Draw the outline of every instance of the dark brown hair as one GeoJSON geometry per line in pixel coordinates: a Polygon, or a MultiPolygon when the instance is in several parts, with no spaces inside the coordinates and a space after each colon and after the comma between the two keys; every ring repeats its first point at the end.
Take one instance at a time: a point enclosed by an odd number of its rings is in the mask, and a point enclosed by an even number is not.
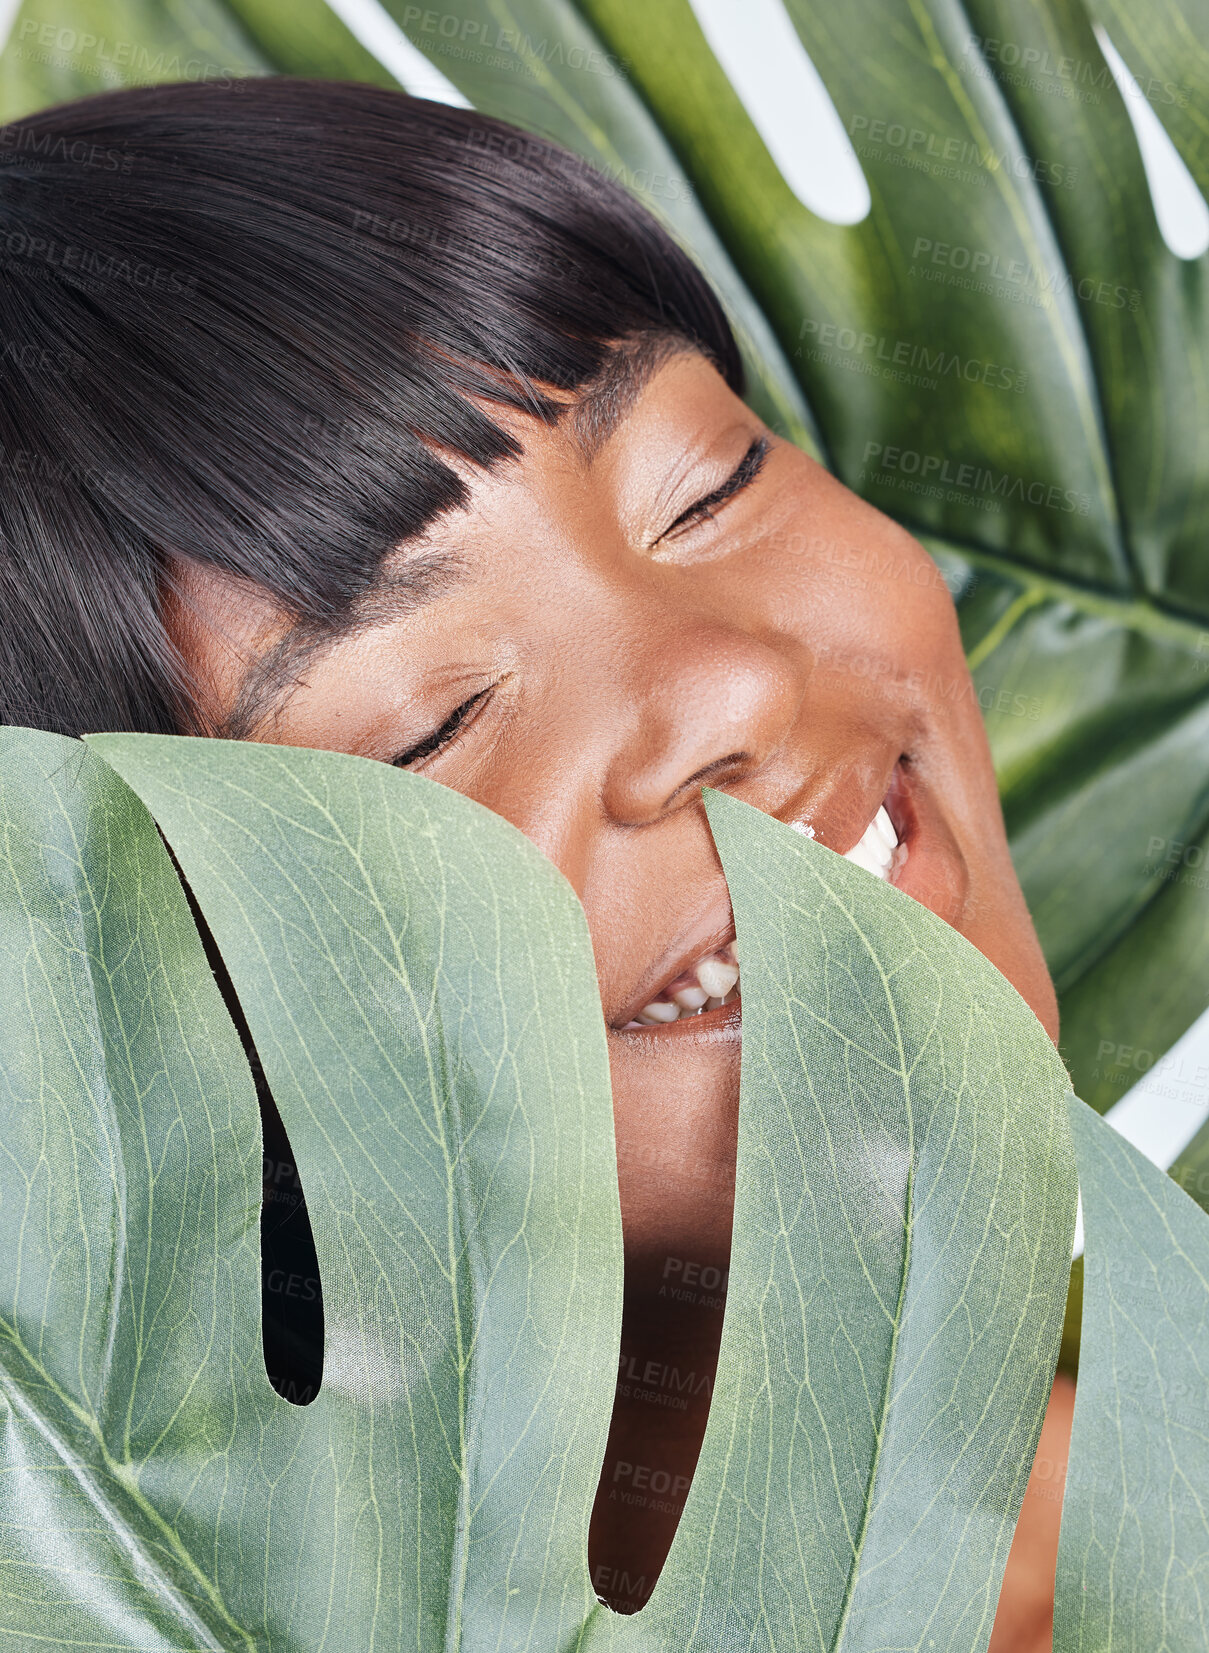
{"type": "Polygon", "coordinates": [[[75,734],[102,729],[190,730],[190,690],[161,620],[163,590],[178,559],[215,566],[266,589],[297,623],[318,632],[340,629],[372,590],[385,555],[466,500],[466,485],[437,454],[441,447],[489,468],[521,451],[475,399],[526,408],[552,423],[563,411],[540,387],[580,388],[597,376],[613,342],[648,333],[676,334],[709,355],[736,391],[743,388],[738,350],[718,300],[692,261],[630,195],[567,151],[481,115],[366,85],[272,77],[221,84],[179,84],[115,91],[41,112],[3,129],[0,176],[0,719],[75,734]]]}

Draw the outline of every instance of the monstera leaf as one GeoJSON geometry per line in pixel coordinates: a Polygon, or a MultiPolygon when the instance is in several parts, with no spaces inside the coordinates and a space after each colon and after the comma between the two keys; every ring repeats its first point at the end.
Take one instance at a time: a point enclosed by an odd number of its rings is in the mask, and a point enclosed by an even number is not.
{"type": "Polygon", "coordinates": [[[731,1290],[707,1432],[684,1516],[650,1604],[623,1618],[594,1599],[587,1562],[588,1521],[608,1427],[620,1323],[622,1252],[607,1061],[588,930],[570,888],[525,837],[475,804],[422,778],[337,753],[115,735],[80,742],[0,730],[0,1512],[0,1643],[137,1650],[440,1648],[695,1653],[724,1646],[874,1653],[891,1646],[985,1650],[1010,1536],[1040,1428],[1062,1320],[1074,1201],[1069,1106],[1086,1214],[1088,1291],[1057,1590],[1056,1653],[1129,1648],[1199,1653],[1208,1634],[1204,1334],[1209,1321],[1209,1218],[1075,1099],[1041,1025],[989,962],[924,908],[775,821],[720,793],[706,798],[743,946],[745,1023],[731,1290]],[[148,813],[118,774],[149,804],[218,943],[297,1155],[314,1226],[325,1312],[323,1383],[307,1407],[270,1388],[258,1333],[260,1138],[252,1077],[175,872],[148,813]]]}
{"type": "Polygon", "coordinates": [[[436,784],[357,758],[230,743],[109,736],[91,745],[11,730],[0,737],[0,1105],[0,1382],[6,1416],[0,1460],[0,1637],[15,1646],[304,1649],[705,1650],[984,1646],[1053,1371],[1075,1203],[1064,1071],[1042,1028],[995,969],[942,921],[832,853],[721,794],[709,801],[744,951],[746,1024],[731,1291],[707,1435],[683,1520],[652,1600],[628,1619],[595,1600],[587,1566],[588,1523],[612,1404],[622,1285],[621,1234],[604,1031],[583,912],[558,872],[510,825],[436,784]],[[181,886],[149,816],[98,750],[152,809],[221,950],[297,1157],[314,1229],[326,1319],[322,1387],[309,1406],[292,1406],[269,1387],[258,1337],[258,1109],[241,1044],[212,977],[181,886]]]}
{"type": "Polygon", "coordinates": [[[1203,1495],[1209,1480],[1209,1223],[1192,1200],[1073,1097],[1072,1112],[1087,1238],[1082,1352],[1059,1550],[1054,1653],[1097,1653],[1103,1649],[1199,1649],[1209,1641],[1209,1517],[1203,1495]]]}
{"type": "MultiPolygon", "coordinates": [[[[1209,732],[1209,474],[1203,436],[1209,411],[1206,260],[1181,261],[1161,240],[1128,112],[1092,27],[1105,26],[1202,189],[1209,183],[1202,111],[1209,97],[1205,0],[1129,6],[1122,1],[856,0],[838,7],[787,0],[789,13],[857,148],[873,201],[865,222],[841,228],[812,215],[784,181],[685,0],[465,0],[455,13],[383,0],[396,24],[473,105],[555,138],[630,187],[690,246],[724,295],[744,345],[755,406],[779,428],[825,459],[847,483],[921,535],[954,588],[998,769],[1014,856],[1062,998],[1064,1052],[1080,1095],[1103,1111],[1187,1028],[1209,998],[1209,767],[1203,759],[1209,732]]],[[[322,0],[23,0],[0,63],[3,117],[124,82],[279,72],[393,82],[394,77],[322,0]]]]}

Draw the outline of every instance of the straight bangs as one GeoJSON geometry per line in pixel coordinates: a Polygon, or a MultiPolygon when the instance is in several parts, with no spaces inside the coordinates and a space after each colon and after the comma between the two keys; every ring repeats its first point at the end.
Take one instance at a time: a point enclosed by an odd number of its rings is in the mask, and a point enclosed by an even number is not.
{"type": "Polygon", "coordinates": [[[220,84],[183,83],[110,92],[36,114],[9,127],[0,160],[0,453],[6,480],[0,500],[0,720],[76,734],[99,729],[192,730],[191,689],[162,622],[163,595],[179,562],[209,565],[267,591],[295,622],[319,635],[347,624],[392,551],[468,500],[467,488],[444,454],[490,469],[522,451],[483,403],[557,420],[566,406],[547,391],[580,392],[597,377],[618,340],[672,336],[703,352],[741,393],[740,355],[717,297],[693,262],[637,201],[575,156],[497,120],[368,85],[271,77],[220,84]]]}

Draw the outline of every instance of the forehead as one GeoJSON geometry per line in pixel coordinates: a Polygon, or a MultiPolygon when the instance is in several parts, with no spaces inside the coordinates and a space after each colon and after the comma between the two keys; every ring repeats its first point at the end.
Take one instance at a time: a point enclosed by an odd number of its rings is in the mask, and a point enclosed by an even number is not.
{"type": "Polygon", "coordinates": [[[201,723],[209,734],[248,739],[289,691],[308,662],[340,642],[417,612],[467,576],[470,562],[458,549],[481,530],[488,535],[511,522],[521,525],[535,514],[538,493],[547,516],[569,502],[569,482],[578,481],[581,500],[594,504],[607,472],[617,464],[657,474],[738,400],[706,357],[681,338],[659,334],[615,347],[599,376],[574,393],[543,385],[541,391],[563,402],[567,411],[555,422],[511,408],[491,407],[492,417],[521,443],[522,454],[487,471],[443,449],[440,456],[465,480],[470,497],[385,558],[375,586],[353,607],[343,625],[319,627],[289,614],[267,589],[209,565],[177,563],[164,591],[164,621],[193,684],[201,723]]]}

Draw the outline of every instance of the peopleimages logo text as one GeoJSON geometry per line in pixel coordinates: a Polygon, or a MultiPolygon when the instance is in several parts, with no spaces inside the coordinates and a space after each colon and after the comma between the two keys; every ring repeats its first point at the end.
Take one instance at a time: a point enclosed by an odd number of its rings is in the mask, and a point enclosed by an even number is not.
{"type": "Polygon", "coordinates": [[[1016,285],[1038,295],[1043,305],[1051,294],[1071,293],[1083,302],[1134,311],[1139,308],[1141,292],[1116,283],[1091,277],[1076,278],[1066,270],[1044,271],[1029,263],[988,250],[917,237],[913,245],[911,273],[915,273],[915,260],[953,271],[1016,285]]]}
{"type": "MultiPolygon", "coordinates": [[[[160,51],[154,53],[143,43],[109,37],[52,22],[41,23],[35,18],[27,18],[20,25],[15,39],[22,44],[15,51],[18,57],[34,56],[35,47],[46,53],[58,53],[71,62],[105,64],[128,71],[124,78],[143,76],[152,81],[169,80],[188,80],[194,82],[216,82],[227,87],[232,86],[245,71],[160,51]]],[[[55,65],[53,56],[48,61],[55,65]]]]}
{"type": "Polygon", "coordinates": [[[875,464],[879,479],[898,486],[900,477],[906,478],[913,491],[951,489],[954,497],[963,497],[988,509],[997,509],[999,502],[1018,501],[1067,513],[1089,515],[1091,498],[1085,493],[1037,480],[1031,480],[967,462],[955,463],[945,456],[871,441],[866,443],[862,462],[865,467],[875,464]]]}
{"type": "Polygon", "coordinates": [[[907,125],[901,122],[856,113],[849,122],[847,130],[854,143],[864,140],[870,159],[876,158],[875,152],[884,148],[918,159],[953,166],[972,166],[990,173],[1001,172],[1057,187],[1074,188],[1078,173],[1067,164],[1030,156],[1006,147],[998,151],[987,144],[907,125]]]}
{"type": "MultiPolygon", "coordinates": [[[[1068,55],[1054,56],[1048,49],[973,34],[966,43],[965,54],[983,76],[1015,80],[1015,76],[1003,76],[1001,70],[1016,71],[1022,76],[1048,77],[1068,88],[1089,94],[1097,101],[1100,93],[1114,88],[1115,79],[1112,70],[1104,60],[1081,59],[1068,55]]],[[[1143,81],[1129,73],[1117,88],[1123,95],[1144,98],[1147,102],[1186,107],[1190,95],[1179,83],[1152,76],[1143,81]]]]}
{"type": "Polygon", "coordinates": [[[0,265],[10,266],[17,260],[28,260],[52,270],[78,285],[93,281],[116,281],[139,287],[190,295],[196,291],[197,275],[124,258],[114,253],[104,253],[59,242],[53,238],[31,236],[19,229],[0,235],[0,265]]]}
{"type": "Polygon", "coordinates": [[[32,156],[39,162],[69,162],[93,169],[128,172],[132,170],[135,160],[134,152],[81,140],[69,141],[60,135],[12,124],[0,127],[0,148],[24,159],[32,156]]]}
{"type": "Polygon", "coordinates": [[[829,349],[867,361],[897,368],[917,369],[926,375],[964,379],[971,383],[981,383],[993,388],[1022,392],[1028,383],[1028,375],[1016,368],[977,358],[964,356],[940,345],[929,346],[912,340],[898,339],[812,318],[804,318],[799,327],[799,340],[809,340],[819,347],[818,356],[824,360],[832,359],[826,353],[829,349]]]}
{"type": "Polygon", "coordinates": [[[498,55],[487,60],[495,67],[500,67],[499,57],[513,56],[517,61],[538,62],[545,66],[562,66],[591,73],[621,78],[627,78],[628,63],[596,45],[572,43],[568,45],[557,38],[540,37],[535,39],[517,28],[410,4],[405,8],[402,19],[403,28],[438,36],[441,43],[434,48],[443,54],[479,63],[484,52],[498,55]]]}

